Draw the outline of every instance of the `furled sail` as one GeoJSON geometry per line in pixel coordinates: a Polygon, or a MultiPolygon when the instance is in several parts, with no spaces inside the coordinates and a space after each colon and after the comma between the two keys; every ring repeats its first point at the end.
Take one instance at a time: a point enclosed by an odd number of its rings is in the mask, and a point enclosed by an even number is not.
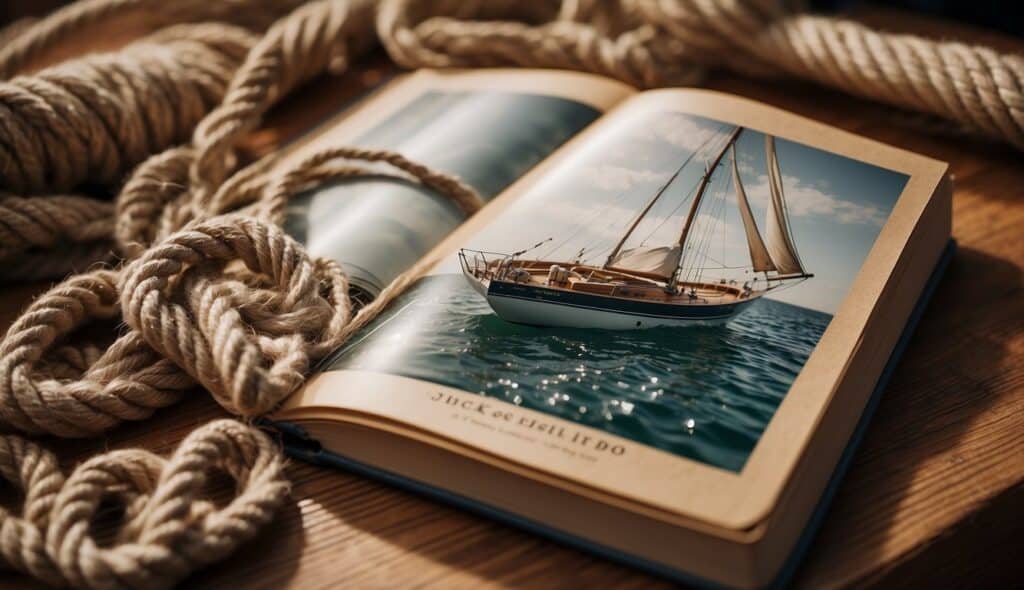
{"type": "Polygon", "coordinates": [[[736,155],[736,148],[733,144],[732,173],[738,207],[744,228],[754,272],[763,272],[777,270],[771,258],[756,224],[739,173],[736,155]]]}
{"type": "Polygon", "coordinates": [[[668,279],[673,275],[680,262],[682,250],[678,244],[673,246],[641,247],[624,249],[617,253],[610,261],[609,267],[612,267],[653,274],[668,279]]]}
{"type": "Polygon", "coordinates": [[[781,275],[799,275],[805,272],[796,250],[791,233],[784,200],[782,177],[777,158],[775,147],[774,137],[766,134],[765,138],[766,160],[771,197],[771,201],[768,207],[766,227],[766,244],[768,252],[776,270],[781,275]]]}

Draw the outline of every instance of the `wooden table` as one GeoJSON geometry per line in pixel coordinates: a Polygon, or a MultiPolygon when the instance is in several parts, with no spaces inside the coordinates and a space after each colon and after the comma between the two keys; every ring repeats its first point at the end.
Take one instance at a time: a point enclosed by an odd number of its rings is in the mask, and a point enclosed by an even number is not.
{"type": "MultiPolygon", "coordinates": [[[[1008,586],[1024,583],[1024,201],[1024,156],[1001,146],[957,138],[929,136],[899,124],[906,117],[887,108],[801,83],[751,81],[723,75],[711,79],[710,87],[755,98],[876,139],[951,162],[957,185],[954,203],[954,233],[961,246],[882,399],[875,418],[795,583],[801,587],[880,585],[888,587],[1008,586]]],[[[190,577],[185,586],[202,588],[245,587],[470,587],[493,586],[645,588],[670,585],[665,581],[353,475],[292,462],[287,469],[293,485],[292,499],[262,535],[228,559],[190,577]]],[[[100,441],[51,441],[68,467],[95,452],[134,445],[168,453],[189,430],[224,413],[201,391],[144,423],[124,425],[100,441]]],[[[283,105],[271,119],[271,129],[253,144],[258,150],[314,116],[308,107],[312,90],[283,105]]],[[[887,26],[971,38],[978,34],[962,29],[924,27],[922,21],[872,12],[863,18],[887,26]]],[[[0,326],[4,326],[41,286],[4,287],[0,300],[0,326]]],[[[37,588],[26,578],[0,574],[1,587],[37,588]]],[[[984,35],[983,40],[1022,52],[1024,44],[984,35]]],[[[346,86],[348,82],[326,81],[312,87],[326,93],[346,86]]]]}

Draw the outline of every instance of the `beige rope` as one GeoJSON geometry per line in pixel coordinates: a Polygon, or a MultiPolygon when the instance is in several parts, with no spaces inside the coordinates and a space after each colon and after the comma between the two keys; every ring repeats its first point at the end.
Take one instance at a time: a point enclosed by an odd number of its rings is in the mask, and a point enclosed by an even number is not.
{"type": "Polygon", "coordinates": [[[229,419],[209,423],[187,436],[168,460],[142,450],[113,451],[84,462],[66,480],[53,454],[17,436],[0,436],[0,476],[23,491],[24,501],[20,516],[0,510],[0,564],[26,573],[55,586],[71,585],[83,588],[167,588],[199,566],[221,559],[266,524],[287,497],[288,485],[284,479],[282,459],[275,445],[261,432],[229,419]],[[113,545],[102,545],[92,537],[92,524],[103,501],[118,500],[125,508],[124,522],[113,545]],[[226,472],[237,484],[238,494],[223,508],[203,496],[208,478],[215,471],[226,472]]]}
{"type": "Polygon", "coordinates": [[[74,349],[66,345],[73,332],[92,322],[116,319],[119,309],[115,272],[102,270],[71,277],[36,300],[10,328],[0,344],[0,430],[33,433],[44,432],[67,437],[95,436],[123,420],[138,420],[149,416],[156,409],[172,403],[195,384],[169,361],[160,358],[133,331],[120,335],[109,347],[86,344],[74,349]],[[69,371],[65,357],[77,353],[82,360],[69,371]],[[90,348],[101,352],[89,354],[90,348]]]}
{"type": "Polygon", "coordinates": [[[349,315],[347,284],[337,264],[314,265],[294,241],[277,228],[250,218],[217,218],[194,225],[168,238],[127,267],[121,286],[124,320],[161,354],[169,358],[209,390],[221,404],[234,413],[250,416],[265,413],[301,384],[312,356],[321,356],[337,345],[336,336],[349,315]],[[265,282],[256,283],[225,274],[221,265],[238,260],[265,282]],[[178,285],[180,292],[168,292],[172,284],[178,285]]]}
{"type": "Polygon", "coordinates": [[[187,138],[201,118],[220,101],[234,72],[254,42],[254,36],[243,30],[218,23],[176,26],[158,32],[117,53],[97,54],[56,66],[30,76],[16,77],[0,85],[0,170],[4,171],[4,188],[20,194],[70,190],[87,181],[93,184],[108,184],[119,180],[123,172],[149,155],[187,138]]]}
{"type": "MultiPolygon", "coordinates": [[[[28,76],[0,83],[0,168],[3,188],[20,193],[65,191],[86,182],[108,185],[119,181],[124,172],[150,154],[186,139],[200,119],[220,101],[234,72],[255,40],[247,31],[224,25],[198,24],[168,28],[130,46],[122,53],[93,55],[28,76]]],[[[60,277],[112,258],[113,205],[93,198],[70,196],[27,198],[0,194],[0,278],[27,279],[60,277]],[[49,253],[59,248],[67,255],[55,258],[49,253]]]]}
{"type": "Polygon", "coordinates": [[[284,94],[303,81],[328,69],[337,73],[347,68],[351,59],[367,48],[373,38],[372,23],[375,5],[372,0],[355,0],[336,2],[322,0],[305,5],[271,28],[249,55],[232,84],[223,103],[198,125],[193,136],[196,158],[190,170],[190,179],[198,188],[194,206],[200,209],[206,206],[206,201],[229,174],[229,156],[235,142],[257,126],[264,113],[284,94]]]}
{"type": "MultiPolygon", "coordinates": [[[[1,350],[12,366],[0,374],[11,375],[0,408],[8,429],[73,436],[95,434],[125,419],[135,419],[173,401],[196,378],[229,410],[251,416],[268,411],[299,385],[310,363],[334,350],[351,316],[345,277],[335,262],[308,259],[301,248],[274,226],[250,218],[226,217],[188,223],[193,218],[252,204],[260,217],[280,217],[286,199],[314,182],[358,174],[380,174],[384,171],[354,161],[389,165],[402,176],[449,193],[466,212],[475,211],[482,203],[473,191],[455,179],[434,172],[389,152],[342,149],[308,158],[277,178],[255,175],[248,187],[250,201],[218,191],[216,199],[200,199],[202,185],[189,177],[196,149],[182,146],[148,159],[129,179],[118,200],[118,235],[127,255],[137,258],[121,272],[103,271],[72,278],[39,299],[6,336],[1,350]],[[54,348],[81,324],[116,315],[118,307],[109,294],[119,292],[129,330],[102,356],[80,362],[81,375],[63,375],[68,381],[58,381],[48,376],[57,373],[54,348]],[[130,347],[137,361],[128,371],[107,371],[110,361],[125,358],[130,347]],[[114,389],[127,383],[136,386],[134,398],[114,389]],[[68,423],[78,413],[89,414],[91,419],[68,423]],[[141,375],[161,376],[147,386],[141,375]],[[115,384],[103,379],[113,374],[123,378],[115,384]],[[155,246],[144,249],[162,236],[168,236],[155,246]]],[[[107,559],[117,563],[128,549],[119,545],[97,559],[87,539],[62,533],[78,550],[58,548],[59,555],[71,555],[61,573],[71,585],[94,587],[108,585],[112,579],[84,578],[79,572],[105,570],[107,559]]],[[[155,581],[132,561],[118,571],[129,572],[147,585],[155,581]]],[[[217,147],[227,154],[240,133],[232,130],[217,147]]],[[[27,541],[22,537],[7,551],[25,553],[27,541]]],[[[91,460],[101,467],[118,458],[105,455],[91,460]]],[[[183,563],[175,572],[193,569],[195,563],[183,563]]],[[[241,83],[237,97],[249,97],[241,83]]],[[[152,549],[167,551],[161,539],[152,549]]],[[[309,17],[289,22],[315,23],[309,17]]],[[[255,110],[268,109],[271,98],[255,110]]],[[[94,490],[84,498],[94,501],[94,490]]],[[[43,577],[41,567],[33,575],[43,577]]],[[[244,79],[244,66],[237,79],[244,79]]]]}
{"type": "Polygon", "coordinates": [[[209,202],[213,194],[235,169],[234,145],[249,131],[255,128],[263,115],[280,97],[305,80],[325,70],[342,71],[359,52],[367,50],[372,37],[373,0],[338,2],[322,0],[301,7],[271,27],[261,41],[253,47],[235,75],[221,105],[209,113],[195,129],[191,145],[178,147],[152,157],[136,170],[119,196],[116,237],[123,254],[134,257],[156,239],[166,237],[197,217],[215,214],[209,211],[209,202]]]}
{"type": "MultiPolygon", "coordinates": [[[[346,276],[335,262],[312,258],[279,228],[289,198],[322,182],[357,176],[399,176],[449,197],[469,215],[481,206],[480,196],[456,178],[431,170],[390,151],[329,147],[283,170],[271,157],[239,170],[235,146],[284,94],[323,71],[343,71],[378,37],[394,60],[409,67],[515,65],[599,72],[643,87],[697,82],[708,67],[725,67],[753,75],[789,75],[818,81],[856,94],[934,115],[1024,148],[1021,58],[978,47],[878,34],[850,21],[801,15],[796,4],[779,0],[545,0],[322,0],[299,5],[299,0],[185,0],[87,0],[4,35],[0,72],[5,78],[25,68],[73,32],[127,13],[144,14],[144,29],[185,22],[207,21],[164,28],[114,54],[90,55],[0,83],[0,191],[0,277],[53,276],[76,271],[29,306],[0,343],[0,431],[76,437],[97,435],[123,421],[143,419],[199,385],[235,415],[255,416],[268,412],[299,386],[313,363],[341,345],[422,275],[433,261],[424,259],[353,316],[346,276]],[[134,165],[114,203],[65,193],[85,183],[115,188],[134,165]],[[296,5],[259,37],[235,23],[259,30],[296,5]],[[103,339],[102,324],[125,321],[103,339]],[[42,264],[57,251],[61,265],[42,264]],[[121,259],[119,267],[96,265],[121,259]]],[[[197,567],[223,557],[267,522],[286,494],[280,455],[264,434],[238,422],[218,421],[195,431],[167,462],[145,451],[118,451],[93,457],[65,479],[52,455],[17,434],[0,435],[0,473],[26,495],[20,516],[0,510],[0,563],[55,585],[100,588],[167,587],[197,567]],[[125,521],[113,546],[102,546],[89,533],[99,504],[112,496],[125,506],[125,521]],[[200,497],[210,469],[224,470],[240,484],[237,496],[223,509],[200,497]]]]}
{"type": "Polygon", "coordinates": [[[61,8],[46,18],[35,22],[19,22],[16,29],[4,30],[3,43],[0,47],[0,79],[8,78],[22,71],[32,60],[66,40],[72,34],[87,30],[115,17],[128,19],[135,30],[150,31],[180,23],[207,21],[227,22],[260,31],[300,4],[304,0],[178,0],[171,2],[164,0],[79,0],[61,8]]]}
{"type": "Polygon", "coordinates": [[[0,279],[11,278],[26,280],[63,275],[70,271],[83,271],[95,262],[109,257],[111,249],[110,238],[113,232],[113,205],[108,202],[77,196],[53,196],[46,198],[25,198],[0,194],[0,279]],[[52,252],[60,249],[66,253],[58,258],[52,252]]]}
{"type": "Polygon", "coordinates": [[[953,42],[938,42],[908,35],[881,34],[852,21],[796,14],[788,3],[768,0],[721,2],[702,0],[623,0],[619,2],[569,1],[559,17],[539,24],[529,24],[520,4],[507,5],[505,15],[487,20],[466,20],[464,2],[427,0],[385,0],[378,15],[378,31],[391,56],[404,66],[464,67],[502,64],[580,69],[612,76],[642,87],[689,83],[708,66],[724,66],[749,74],[774,76],[785,74],[819,82],[854,94],[907,109],[931,113],[956,122],[980,134],[1024,148],[1024,56],[953,42]],[[573,19],[582,17],[593,20],[596,9],[606,13],[613,5],[623,13],[619,21],[632,28],[620,31],[573,19]]]}

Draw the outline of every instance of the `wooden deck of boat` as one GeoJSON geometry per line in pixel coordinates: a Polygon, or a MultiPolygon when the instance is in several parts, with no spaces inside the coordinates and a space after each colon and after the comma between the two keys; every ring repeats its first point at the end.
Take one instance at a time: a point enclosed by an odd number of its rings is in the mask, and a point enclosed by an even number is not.
{"type": "Polygon", "coordinates": [[[667,292],[663,287],[633,283],[620,284],[610,283],[595,283],[570,277],[565,285],[552,285],[543,277],[533,275],[529,281],[531,285],[606,296],[614,298],[678,304],[727,304],[744,299],[737,288],[725,290],[711,284],[699,284],[679,283],[679,292],[673,294],[667,292]]]}
{"type": "MultiPolygon", "coordinates": [[[[676,293],[669,293],[663,285],[647,278],[630,276],[618,271],[606,271],[600,268],[555,261],[517,261],[513,268],[513,273],[505,273],[506,280],[532,286],[607,296],[620,299],[679,304],[727,304],[750,298],[752,294],[744,292],[743,288],[735,283],[711,282],[678,282],[676,293]],[[549,277],[549,272],[552,266],[559,266],[569,272],[563,282],[553,283],[549,277]],[[601,273],[605,280],[594,280],[593,273],[601,273]],[[524,274],[513,276],[514,270],[523,270],[524,274]]],[[[490,268],[498,267],[496,262],[490,268]]]]}

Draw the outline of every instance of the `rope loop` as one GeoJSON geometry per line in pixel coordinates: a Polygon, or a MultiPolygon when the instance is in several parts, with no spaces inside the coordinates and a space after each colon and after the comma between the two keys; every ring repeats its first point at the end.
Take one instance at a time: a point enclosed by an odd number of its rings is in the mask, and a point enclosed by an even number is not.
{"type": "Polygon", "coordinates": [[[114,339],[112,344],[72,341],[75,332],[91,324],[111,320],[118,315],[117,272],[99,269],[90,273],[73,276],[38,298],[9,329],[0,344],[0,429],[36,434],[47,433],[65,437],[94,436],[125,420],[139,420],[150,416],[154,410],[176,402],[184,390],[193,387],[193,382],[169,361],[161,358],[135,333],[128,332],[114,339]]]}
{"type": "Polygon", "coordinates": [[[192,224],[153,247],[127,267],[121,281],[121,301],[125,321],[158,352],[175,363],[209,390],[222,405],[237,415],[252,416],[267,412],[300,385],[312,360],[338,345],[337,337],[352,312],[345,279],[336,263],[314,263],[296,242],[277,227],[248,217],[223,216],[192,224]]]}
{"type": "Polygon", "coordinates": [[[54,455],[36,444],[14,435],[0,435],[0,477],[22,493],[23,501],[20,514],[16,515],[0,506],[0,570],[9,568],[27,573],[52,586],[64,586],[61,571],[45,549],[45,530],[57,496],[66,481],[54,455]]]}
{"type": "Polygon", "coordinates": [[[0,435],[0,476],[24,492],[23,508],[17,516],[0,509],[0,564],[32,575],[52,585],[100,589],[134,589],[169,588],[194,569],[223,558],[270,521],[277,508],[286,500],[289,489],[280,452],[263,432],[232,420],[217,420],[197,429],[184,439],[168,460],[144,450],[119,450],[95,457],[78,466],[66,480],[53,454],[16,435],[0,435]],[[92,526],[102,505],[112,499],[124,507],[123,522],[111,544],[95,539],[92,526]],[[238,487],[235,497],[222,507],[206,496],[208,479],[217,470],[230,476],[238,487]]]}
{"type": "Polygon", "coordinates": [[[223,558],[265,525],[286,498],[289,490],[280,453],[265,433],[232,420],[218,420],[199,428],[183,440],[169,460],[143,450],[119,450],[95,457],[78,466],[68,478],[63,475],[54,455],[34,443],[15,435],[0,435],[0,476],[23,492],[24,502],[19,516],[0,508],[0,565],[30,574],[54,586],[106,589],[169,588],[197,567],[223,558]],[[124,507],[123,522],[112,543],[102,543],[93,536],[93,524],[101,507],[112,499],[124,507]],[[223,508],[206,496],[207,481],[216,470],[234,479],[238,492],[223,508]]]}
{"type": "Polygon", "coordinates": [[[200,189],[199,207],[205,206],[205,200],[230,175],[234,144],[244,134],[254,129],[268,109],[282,96],[299,84],[328,69],[337,73],[347,68],[353,56],[371,43],[372,35],[371,21],[376,2],[371,0],[319,0],[302,6],[273,25],[249,53],[228,88],[224,101],[197,125],[191,139],[198,153],[190,171],[193,184],[200,189]]]}
{"type": "Polygon", "coordinates": [[[279,451],[261,432],[234,421],[215,421],[189,435],[169,460],[141,450],[116,451],[90,458],[65,479],[53,454],[11,432],[77,437],[98,435],[124,421],[143,419],[200,384],[228,411],[249,417],[270,412],[300,385],[313,364],[354,336],[437,261],[425,257],[354,314],[347,277],[336,262],[313,257],[280,229],[291,197],[326,182],[359,176],[399,178],[437,191],[470,216],[484,203],[463,181],[386,150],[332,145],[286,166],[272,156],[240,169],[237,145],[284,95],[321,72],[341,73],[378,40],[396,63],[409,68],[499,66],[560,68],[606,75],[642,88],[698,82],[709,68],[724,68],[750,75],[799,77],[940,120],[1024,149],[1024,57],[983,47],[875,32],[854,21],[803,14],[801,0],[313,0],[83,0],[40,20],[0,33],[0,281],[67,277],[31,304],[0,341],[0,474],[24,493],[20,513],[0,509],[0,563],[55,585],[100,588],[167,588],[196,568],[221,558],[267,523],[288,492],[279,451]],[[58,42],[98,21],[133,15],[147,35],[116,52],[90,54],[34,71],[58,42]],[[105,499],[124,506],[124,519],[112,545],[93,537],[93,524],[105,499]],[[224,507],[205,497],[206,484],[216,470],[236,481],[238,494],[224,507]],[[117,192],[116,202],[104,200],[103,191],[117,192]],[[70,193],[89,184],[89,196],[70,193]]]}
{"type": "MultiPolygon", "coordinates": [[[[278,224],[283,223],[285,207],[291,197],[304,190],[343,178],[394,175],[398,178],[409,179],[435,191],[450,200],[468,216],[477,212],[485,203],[474,189],[455,176],[440,172],[408,159],[395,151],[354,147],[328,147],[312,154],[290,168],[276,172],[266,189],[264,197],[267,218],[278,224]],[[368,164],[384,164],[388,168],[380,169],[355,162],[364,162],[368,164]]],[[[225,207],[229,201],[226,194],[217,194],[220,201],[219,206],[225,207]]]]}

